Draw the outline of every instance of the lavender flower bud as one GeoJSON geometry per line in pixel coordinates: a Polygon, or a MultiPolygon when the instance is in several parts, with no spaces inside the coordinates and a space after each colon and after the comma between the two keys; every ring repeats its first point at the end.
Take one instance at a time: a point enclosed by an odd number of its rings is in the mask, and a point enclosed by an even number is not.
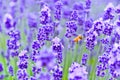
{"type": "Polygon", "coordinates": [[[82,65],[86,65],[87,63],[88,55],[87,54],[83,54],[82,59],[82,65]]]}
{"type": "Polygon", "coordinates": [[[13,68],[14,67],[10,66],[8,68],[9,73],[13,76],[14,75],[13,68]]]}

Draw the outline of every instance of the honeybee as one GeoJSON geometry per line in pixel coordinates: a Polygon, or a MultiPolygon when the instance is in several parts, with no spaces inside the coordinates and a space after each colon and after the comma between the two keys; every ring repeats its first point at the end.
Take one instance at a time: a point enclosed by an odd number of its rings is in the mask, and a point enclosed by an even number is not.
{"type": "Polygon", "coordinates": [[[77,43],[79,43],[77,42],[83,39],[83,36],[81,35],[77,35],[79,36],[75,37],[73,41],[77,43]]]}

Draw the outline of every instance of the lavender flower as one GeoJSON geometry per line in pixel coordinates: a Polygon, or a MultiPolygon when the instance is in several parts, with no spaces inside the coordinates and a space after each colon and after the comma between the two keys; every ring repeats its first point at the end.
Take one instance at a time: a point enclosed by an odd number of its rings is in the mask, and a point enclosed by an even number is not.
{"type": "Polygon", "coordinates": [[[104,16],[103,15],[103,20],[110,20],[108,19],[112,20],[114,17],[114,7],[112,3],[110,3],[106,6],[104,16]]]}
{"type": "Polygon", "coordinates": [[[79,10],[84,10],[84,7],[82,3],[75,2],[73,6],[73,9],[76,10],[81,11],[79,10]]]}
{"type": "Polygon", "coordinates": [[[93,24],[93,23],[92,19],[88,19],[90,20],[86,20],[85,23],[85,31],[87,31],[91,29],[93,24]]]}
{"type": "Polygon", "coordinates": [[[1,63],[0,64],[0,72],[4,71],[3,70],[3,67],[1,63]]]}
{"type": "Polygon", "coordinates": [[[87,63],[88,55],[87,54],[83,54],[81,63],[83,64],[81,65],[86,65],[87,63]]]}
{"type": "Polygon", "coordinates": [[[53,74],[54,80],[62,80],[62,74],[63,70],[61,66],[56,65],[53,70],[53,74]]]}
{"type": "Polygon", "coordinates": [[[73,10],[70,17],[70,20],[78,20],[78,11],[77,10],[73,10]]]}
{"type": "Polygon", "coordinates": [[[18,60],[17,64],[20,69],[27,69],[28,65],[28,61],[27,52],[28,51],[24,50],[23,51],[22,50],[20,54],[19,52],[19,62],[18,60]]]}
{"type": "Polygon", "coordinates": [[[42,80],[51,80],[51,77],[49,73],[41,73],[39,79],[42,80]]]}
{"type": "Polygon", "coordinates": [[[37,60],[37,59],[36,55],[40,54],[40,51],[38,50],[33,50],[31,56],[32,61],[36,62],[37,60]]]}
{"type": "Polygon", "coordinates": [[[33,49],[38,50],[40,48],[40,44],[38,40],[36,40],[35,42],[34,40],[32,47],[33,49]]]}
{"type": "Polygon", "coordinates": [[[111,75],[111,77],[116,78],[118,78],[120,75],[119,71],[120,61],[120,57],[119,59],[120,53],[119,55],[120,51],[120,43],[114,43],[112,47],[107,50],[100,58],[99,56],[99,62],[101,63],[97,68],[97,75],[103,77],[105,74],[104,70],[105,71],[107,69],[108,69],[111,75]]]}
{"type": "Polygon", "coordinates": [[[63,18],[68,19],[69,19],[70,16],[72,12],[72,10],[68,10],[68,9],[69,8],[63,10],[63,18]]]}
{"type": "Polygon", "coordinates": [[[26,69],[19,69],[17,73],[17,76],[18,80],[28,80],[28,75],[26,69]]]}
{"type": "Polygon", "coordinates": [[[42,68],[38,68],[34,66],[32,69],[33,73],[33,75],[34,77],[40,73],[41,69],[42,68]]]}
{"type": "Polygon", "coordinates": [[[4,20],[3,21],[5,25],[6,28],[9,29],[14,29],[14,28],[16,24],[16,23],[13,18],[11,14],[7,13],[4,15],[4,20]]]}
{"type": "Polygon", "coordinates": [[[43,27],[39,29],[37,36],[37,38],[40,44],[40,47],[44,45],[44,41],[47,40],[49,41],[50,39],[50,35],[52,35],[53,30],[53,26],[49,24],[48,25],[44,25],[43,27]]]}
{"type": "Polygon", "coordinates": [[[44,67],[48,70],[51,70],[52,68],[55,64],[55,55],[51,50],[45,49],[41,51],[40,54],[36,55],[37,59],[36,63],[35,63],[38,68],[44,67]]]}
{"type": "Polygon", "coordinates": [[[14,71],[12,66],[9,66],[8,69],[9,72],[13,77],[14,73],[13,71],[14,71]]]}
{"type": "Polygon", "coordinates": [[[28,24],[30,28],[36,28],[37,27],[37,23],[36,19],[37,21],[37,16],[36,15],[31,13],[30,15],[29,13],[28,20],[28,24]]]}
{"type": "Polygon", "coordinates": [[[96,30],[95,32],[92,28],[91,30],[89,30],[87,34],[88,34],[86,38],[86,48],[89,50],[93,50],[95,45],[97,44],[97,40],[96,39],[97,35],[96,30]]]}
{"type": "Polygon", "coordinates": [[[120,14],[120,5],[119,5],[115,8],[115,12],[118,14],[120,14]]]}
{"type": "Polygon", "coordinates": [[[60,20],[61,18],[61,16],[62,12],[61,14],[62,6],[63,5],[61,1],[56,1],[55,4],[55,14],[54,15],[55,19],[60,20]]]}
{"type": "Polygon", "coordinates": [[[20,40],[20,31],[16,30],[13,30],[8,33],[8,34],[10,37],[15,39],[16,40],[20,40]]]}
{"type": "Polygon", "coordinates": [[[19,43],[20,37],[20,32],[17,30],[12,30],[8,32],[8,34],[10,37],[10,38],[7,42],[8,50],[12,57],[18,56],[18,50],[20,46],[20,41],[19,43]]]}
{"type": "Polygon", "coordinates": [[[69,80],[88,80],[87,76],[88,72],[86,71],[86,67],[84,66],[79,66],[81,65],[75,62],[73,63],[72,63],[71,67],[69,69],[69,77],[68,75],[69,80]]]}
{"type": "Polygon", "coordinates": [[[104,26],[103,34],[110,36],[112,33],[112,31],[114,26],[108,22],[106,22],[105,21],[104,26]]]}
{"type": "Polygon", "coordinates": [[[91,0],[86,0],[86,9],[90,9],[91,5],[91,0]]]}
{"type": "Polygon", "coordinates": [[[103,20],[102,22],[101,18],[98,20],[94,21],[93,25],[94,29],[94,31],[96,31],[99,36],[102,31],[104,26],[103,20]]]}
{"type": "Polygon", "coordinates": [[[108,37],[110,36],[106,37],[103,39],[101,39],[101,42],[104,44],[108,44],[110,41],[110,37],[108,37]]]}
{"type": "Polygon", "coordinates": [[[65,36],[68,38],[73,37],[71,36],[75,35],[76,30],[77,32],[77,27],[76,22],[72,21],[68,21],[66,24],[67,30],[65,36]]]}
{"type": "Polygon", "coordinates": [[[53,50],[56,54],[57,60],[59,61],[57,61],[59,64],[62,63],[62,54],[63,46],[59,38],[57,37],[56,37],[52,40],[53,42],[52,48],[53,50]]]}
{"type": "Polygon", "coordinates": [[[34,77],[30,77],[30,80],[38,80],[34,77]]]}
{"type": "Polygon", "coordinates": [[[40,18],[40,23],[45,25],[46,24],[51,22],[51,15],[50,11],[51,11],[49,7],[48,6],[44,4],[43,7],[40,12],[41,13],[40,18]]]}
{"type": "Polygon", "coordinates": [[[84,23],[84,18],[82,17],[78,17],[78,25],[82,26],[84,23]]]}

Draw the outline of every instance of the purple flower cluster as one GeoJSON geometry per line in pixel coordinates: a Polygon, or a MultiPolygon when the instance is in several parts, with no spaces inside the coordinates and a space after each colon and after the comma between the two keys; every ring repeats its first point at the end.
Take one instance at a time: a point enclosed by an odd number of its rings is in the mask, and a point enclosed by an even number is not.
{"type": "Polygon", "coordinates": [[[28,80],[28,75],[26,71],[26,70],[28,67],[28,59],[27,52],[28,51],[25,50],[21,51],[21,53],[19,53],[19,59],[17,63],[19,70],[18,68],[17,74],[18,80],[28,80]]]}
{"type": "MultiPolygon", "coordinates": [[[[35,77],[39,74],[41,70],[41,68],[37,68],[35,65],[32,69],[33,75],[35,77]]],[[[37,78],[35,78],[35,79],[36,79],[37,78]]]]}
{"type": "Polygon", "coordinates": [[[28,75],[26,69],[19,69],[17,73],[18,80],[28,80],[28,75]]]}
{"type": "Polygon", "coordinates": [[[68,21],[66,24],[67,30],[65,35],[68,39],[69,38],[75,35],[75,33],[77,30],[77,25],[75,21],[68,21]]]}
{"type": "Polygon", "coordinates": [[[1,63],[0,64],[0,72],[4,71],[3,70],[3,67],[1,63]]]}
{"type": "Polygon", "coordinates": [[[63,70],[63,68],[61,66],[57,65],[56,65],[53,70],[53,74],[54,80],[62,80],[63,70]]]}
{"type": "Polygon", "coordinates": [[[103,18],[103,20],[110,20],[108,19],[112,20],[114,17],[114,11],[115,11],[114,7],[112,3],[109,3],[106,8],[105,11],[103,18]]]}
{"type": "Polygon", "coordinates": [[[60,2],[59,0],[55,2],[55,8],[54,15],[55,19],[60,20],[62,16],[62,11],[61,13],[62,8],[62,4],[63,5],[61,1],[60,2]]]}
{"type": "Polygon", "coordinates": [[[112,47],[107,50],[103,55],[99,57],[99,62],[102,63],[98,66],[97,67],[97,75],[103,77],[105,76],[105,70],[108,69],[109,71],[109,72],[113,78],[118,78],[120,75],[119,71],[120,65],[120,43],[114,43],[112,47]]]}
{"type": "Polygon", "coordinates": [[[22,50],[20,54],[19,52],[19,59],[17,63],[18,67],[21,69],[27,69],[28,65],[28,60],[27,51],[25,49],[23,52],[22,50]]]}
{"type": "Polygon", "coordinates": [[[95,45],[97,44],[97,39],[96,41],[97,35],[96,31],[95,31],[91,29],[92,30],[88,31],[86,39],[86,48],[89,50],[93,50],[95,45]]]}
{"type": "Polygon", "coordinates": [[[8,70],[12,77],[14,74],[14,72],[12,71],[14,71],[12,66],[10,65],[8,68],[8,70]]]}
{"type": "Polygon", "coordinates": [[[71,80],[88,80],[87,76],[88,74],[88,72],[86,70],[86,66],[79,66],[81,65],[75,62],[73,63],[72,63],[71,67],[69,69],[69,74],[68,79],[71,80]]]}
{"type": "Polygon", "coordinates": [[[81,63],[82,65],[86,65],[87,64],[88,54],[83,54],[81,63]]]}
{"type": "Polygon", "coordinates": [[[63,46],[59,38],[57,37],[56,37],[51,41],[53,41],[52,48],[55,53],[57,58],[57,62],[58,64],[62,63],[62,52],[64,47],[63,46]]]}
{"type": "Polygon", "coordinates": [[[113,28],[113,25],[108,22],[106,22],[105,21],[104,26],[103,34],[110,36],[112,32],[113,28]]]}
{"type": "Polygon", "coordinates": [[[35,63],[38,68],[40,68],[44,67],[49,71],[52,69],[55,64],[55,54],[51,51],[53,50],[45,50],[47,49],[40,51],[40,54],[36,55],[37,59],[36,63],[35,63]]]}
{"type": "Polygon", "coordinates": [[[41,73],[39,79],[42,80],[51,80],[51,77],[49,73],[41,73]]]}
{"type": "Polygon", "coordinates": [[[31,13],[30,15],[29,13],[28,20],[28,24],[30,28],[36,28],[37,26],[37,16],[35,14],[31,13]]]}
{"type": "Polygon", "coordinates": [[[3,21],[5,25],[6,28],[9,29],[14,29],[16,24],[16,23],[13,18],[13,17],[10,13],[6,13],[4,16],[4,20],[3,21]]]}
{"type": "Polygon", "coordinates": [[[20,32],[17,30],[13,30],[11,31],[7,34],[11,37],[10,38],[7,42],[8,50],[10,54],[12,57],[17,56],[18,56],[18,50],[20,46],[20,41],[19,43],[20,37],[20,32]]]}
{"type": "Polygon", "coordinates": [[[50,14],[51,11],[47,4],[44,4],[43,7],[40,12],[40,23],[44,25],[51,22],[51,12],[50,14]]]}
{"type": "MultiPolygon", "coordinates": [[[[109,73],[110,80],[119,79],[120,77],[120,5],[114,7],[112,3],[109,3],[105,9],[103,14],[98,19],[94,20],[95,18],[91,16],[98,17],[95,15],[90,13],[90,9],[95,11],[97,10],[92,6],[93,10],[90,6],[95,4],[91,4],[91,0],[85,0],[84,2],[79,0],[10,0],[12,1],[6,0],[0,0],[0,11],[1,9],[0,16],[0,38],[3,37],[0,41],[1,44],[0,47],[3,47],[6,43],[3,41],[8,38],[3,36],[6,35],[6,31],[9,38],[7,41],[7,51],[6,50],[6,46],[3,55],[0,48],[1,53],[0,58],[3,58],[0,64],[0,80],[1,80],[5,77],[12,78],[20,80],[68,80],[89,80],[93,79],[94,73],[96,72],[96,75],[100,77],[104,77],[109,73]],[[77,58],[81,59],[81,64],[74,62],[77,58]],[[5,60],[4,61],[4,55],[8,61],[7,65],[6,63],[2,64],[5,60]],[[7,71],[4,67],[8,69],[9,74],[6,75],[7,71]],[[96,67],[97,60],[95,61],[94,59],[98,59],[98,64],[96,67]],[[82,55],[82,59],[79,54],[79,50],[82,55]],[[11,64],[16,63],[17,60],[17,66],[11,64]],[[27,44],[20,44],[20,42],[25,43],[27,44]],[[78,38],[78,42],[74,39],[78,38]],[[90,52],[90,55],[86,54],[86,53],[90,52]],[[70,53],[75,53],[74,56],[70,53]],[[87,66],[87,63],[90,63],[89,66],[87,66]],[[3,5],[2,3],[8,3],[3,5]],[[22,51],[21,49],[27,49],[22,51]],[[74,58],[71,61],[70,58],[74,58]],[[13,63],[12,60],[16,60],[13,63]],[[92,61],[96,62],[96,63],[92,63],[92,61]],[[19,32],[24,30],[24,32],[19,32]],[[77,45],[74,45],[75,42],[77,45]],[[89,58],[89,62],[87,61],[89,58]],[[95,67],[98,69],[94,69],[95,67]],[[80,42],[78,45],[79,40],[80,42]],[[94,55],[92,54],[97,53],[94,55]],[[82,37],[82,39],[79,38],[82,37]]],[[[95,79],[99,77],[94,77],[95,79]]]]}

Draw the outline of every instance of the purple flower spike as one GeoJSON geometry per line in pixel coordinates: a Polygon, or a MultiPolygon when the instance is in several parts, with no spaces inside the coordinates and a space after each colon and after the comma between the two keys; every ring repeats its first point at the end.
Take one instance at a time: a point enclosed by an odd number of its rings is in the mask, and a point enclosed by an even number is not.
{"type": "Polygon", "coordinates": [[[114,17],[114,11],[115,9],[112,3],[109,3],[105,9],[105,14],[104,12],[103,20],[112,20],[114,17]]]}
{"type": "Polygon", "coordinates": [[[64,47],[63,46],[59,38],[57,37],[56,37],[52,40],[53,42],[52,48],[53,50],[56,54],[56,56],[58,64],[62,63],[62,52],[64,47]]]}
{"type": "Polygon", "coordinates": [[[13,68],[12,66],[9,66],[8,70],[11,75],[13,76],[14,75],[13,68]]]}
{"type": "Polygon", "coordinates": [[[103,34],[110,36],[112,33],[113,28],[114,26],[108,22],[106,22],[105,24],[104,22],[104,27],[103,34]]]}
{"type": "Polygon", "coordinates": [[[61,18],[62,11],[61,13],[62,7],[63,5],[61,1],[57,1],[56,3],[55,1],[55,12],[54,17],[58,20],[62,19],[61,18]]]}
{"type": "Polygon", "coordinates": [[[70,17],[70,20],[78,20],[78,11],[77,10],[73,10],[70,17]]]}
{"type": "Polygon", "coordinates": [[[51,22],[51,13],[49,12],[51,12],[50,8],[46,5],[44,5],[40,12],[41,13],[40,18],[40,23],[44,25],[51,22]]]}
{"type": "Polygon", "coordinates": [[[84,66],[79,66],[81,65],[75,62],[73,63],[72,63],[71,67],[69,69],[69,77],[68,75],[69,80],[88,80],[87,76],[88,72],[86,71],[86,67],[84,66]]]}
{"type": "Polygon", "coordinates": [[[34,77],[30,77],[30,80],[38,80],[34,77]]]}
{"type": "Polygon", "coordinates": [[[86,31],[87,31],[91,29],[93,24],[93,23],[92,19],[88,19],[90,20],[86,20],[85,23],[85,28],[84,26],[85,30],[86,31]]]}
{"type": "Polygon", "coordinates": [[[96,37],[97,37],[97,33],[95,31],[91,30],[92,31],[88,31],[88,34],[86,38],[86,48],[89,50],[93,50],[95,45],[97,44],[96,37]]]}
{"type": "Polygon", "coordinates": [[[90,9],[91,5],[91,0],[86,0],[86,9],[90,9]]]}
{"type": "Polygon", "coordinates": [[[39,41],[34,41],[32,47],[33,49],[38,50],[40,48],[40,44],[39,41]]]}
{"type": "Polygon", "coordinates": [[[80,3],[76,2],[75,4],[74,2],[73,9],[76,10],[84,10],[84,7],[82,3],[80,3]]]}
{"type": "Polygon", "coordinates": [[[24,50],[23,51],[22,50],[20,54],[19,52],[19,62],[18,60],[17,64],[20,69],[27,69],[28,65],[28,61],[27,52],[28,51],[24,50]]]}
{"type": "Polygon", "coordinates": [[[18,80],[28,80],[28,75],[26,69],[19,69],[17,73],[17,76],[18,80]]]}
{"type": "Polygon", "coordinates": [[[0,64],[0,72],[4,71],[3,70],[3,67],[1,63],[0,64]]]}
{"type": "Polygon", "coordinates": [[[120,14],[120,4],[115,8],[115,12],[118,14],[120,14]]]}
{"type": "Polygon", "coordinates": [[[33,67],[32,70],[33,71],[33,75],[34,77],[40,73],[41,69],[42,68],[33,67]]]}
{"type": "Polygon", "coordinates": [[[102,31],[104,26],[104,24],[101,19],[101,18],[98,20],[94,21],[93,26],[94,27],[94,31],[96,31],[99,36],[102,31]]]}
{"type": "Polygon", "coordinates": [[[63,68],[60,66],[56,65],[53,70],[53,74],[54,80],[62,80],[62,76],[63,68]]]}
{"type": "Polygon", "coordinates": [[[36,15],[31,13],[30,15],[29,13],[28,20],[28,24],[30,28],[36,28],[37,27],[37,23],[36,19],[37,21],[37,16],[36,15]]]}
{"type": "Polygon", "coordinates": [[[51,80],[51,77],[49,73],[41,73],[39,79],[42,80],[51,80]]]}
{"type": "Polygon", "coordinates": [[[77,27],[76,22],[72,21],[68,21],[66,24],[67,30],[65,36],[68,38],[72,37],[75,33],[77,31],[77,27]]]}
{"type": "Polygon", "coordinates": [[[13,18],[11,14],[7,13],[6,15],[5,13],[4,19],[5,20],[3,20],[6,28],[9,29],[14,29],[14,28],[16,24],[16,23],[13,18]]]}
{"type": "Polygon", "coordinates": [[[82,59],[82,65],[86,65],[87,64],[88,54],[83,54],[82,59]]]}
{"type": "Polygon", "coordinates": [[[38,68],[44,67],[48,70],[51,70],[52,68],[55,64],[55,55],[53,51],[52,50],[44,49],[46,50],[42,50],[39,55],[36,55],[37,59],[36,63],[35,63],[38,68]]]}

